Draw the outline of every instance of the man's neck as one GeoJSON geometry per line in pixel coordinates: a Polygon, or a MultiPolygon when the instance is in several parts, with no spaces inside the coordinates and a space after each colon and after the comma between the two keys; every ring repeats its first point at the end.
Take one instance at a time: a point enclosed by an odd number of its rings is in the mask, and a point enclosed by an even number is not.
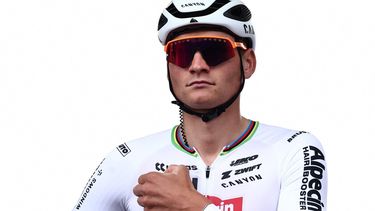
{"type": "Polygon", "coordinates": [[[184,114],[184,128],[186,137],[188,144],[196,149],[202,158],[206,165],[210,165],[216,158],[223,148],[234,140],[241,135],[246,128],[249,122],[250,121],[242,117],[241,117],[239,109],[239,100],[236,100],[227,110],[218,117],[208,122],[203,122],[199,117],[185,113],[184,114]]]}

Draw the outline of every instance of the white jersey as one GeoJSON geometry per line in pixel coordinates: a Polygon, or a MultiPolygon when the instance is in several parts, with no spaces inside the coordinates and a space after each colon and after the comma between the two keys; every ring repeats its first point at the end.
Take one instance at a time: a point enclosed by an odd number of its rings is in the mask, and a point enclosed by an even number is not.
{"type": "Polygon", "coordinates": [[[242,135],[225,147],[210,167],[206,166],[196,150],[185,145],[181,137],[180,131],[178,126],[163,132],[139,139],[127,142],[119,146],[104,159],[89,180],[74,209],[82,211],[123,211],[144,210],[137,202],[137,198],[133,193],[133,189],[140,175],[153,171],[163,172],[171,164],[185,165],[189,170],[193,185],[200,193],[208,197],[219,211],[271,211],[326,210],[327,202],[327,174],[326,163],[323,150],[319,141],[312,135],[303,131],[296,131],[270,126],[252,121],[242,135]]]}

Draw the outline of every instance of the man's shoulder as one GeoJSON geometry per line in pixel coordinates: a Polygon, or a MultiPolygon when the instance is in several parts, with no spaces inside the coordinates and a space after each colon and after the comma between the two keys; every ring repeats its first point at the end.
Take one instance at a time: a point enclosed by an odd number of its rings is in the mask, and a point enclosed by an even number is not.
{"type": "Polygon", "coordinates": [[[272,156],[277,157],[280,162],[284,162],[288,163],[292,158],[296,158],[299,162],[303,158],[304,152],[312,149],[319,153],[324,154],[324,150],[322,145],[320,141],[312,134],[303,130],[296,130],[275,126],[264,124],[259,124],[257,131],[257,141],[267,149],[272,151],[272,156]]]}
{"type": "Polygon", "coordinates": [[[145,145],[149,148],[152,146],[159,146],[164,145],[170,143],[171,137],[172,134],[176,127],[176,126],[165,130],[150,134],[147,135],[139,138],[133,139],[124,142],[127,144],[127,145],[135,147],[144,147],[145,145]]]}
{"type": "Polygon", "coordinates": [[[130,172],[138,172],[142,167],[151,158],[156,158],[163,155],[166,150],[169,151],[168,149],[172,146],[171,141],[171,134],[175,128],[173,128],[166,130],[145,136],[143,137],[130,140],[126,140],[121,143],[113,148],[109,153],[107,153],[104,159],[100,165],[100,168],[104,169],[108,172],[111,172],[112,175],[117,175],[119,174],[126,175],[130,172]]]}
{"type": "Polygon", "coordinates": [[[139,138],[127,140],[122,140],[124,141],[117,146],[116,145],[115,149],[110,152],[107,157],[119,157],[117,158],[126,157],[128,158],[133,157],[143,156],[151,154],[156,151],[167,146],[171,145],[171,135],[176,127],[172,128],[155,133],[144,136],[139,138]]]}
{"type": "Polygon", "coordinates": [[[257,135],[260,140],[266,144],[276,144],[285,145],[291,147],[295,145],[304,145],[309,143],[314,144],[320,144],[319,140],[312,134],[310,132],[303,130],[298,130],[286,128],[284,127],[276,126],[260,123],[258,128],[257,131],[257,135]]]}

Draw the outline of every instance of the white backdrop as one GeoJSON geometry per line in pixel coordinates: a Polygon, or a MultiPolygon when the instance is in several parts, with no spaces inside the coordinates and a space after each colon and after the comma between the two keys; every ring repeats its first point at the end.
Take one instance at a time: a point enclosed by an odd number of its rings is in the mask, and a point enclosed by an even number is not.
{"type": "MultiPolygon", "coordinates": [[[[90,175],[105,155],[121,142],[169,128],[178,122],[178,108],[169,103],[172,99],[167,84],[164,54],[157,38],[157,24],[160,13],[169,1],[83,0],[3,0],[0,4],[0,210],[14,210],[63,211],[72,209],[90,175]]],[[[317,0],[313,1],[299,0],[246,0],[253,13],[254,23],[257,36],[257,50],[258,66],[255,74],[247,83],[242,96],[242,114],[254,120],[270,124],[309,131],[316,135],[324,145],[329,166],[329,211],[373,210],[374,188],[372,164],[373,159],[374,137],[371,132],[375,130],[374,74],[375,19],[370,1],[358,0],[317,0]]]]}

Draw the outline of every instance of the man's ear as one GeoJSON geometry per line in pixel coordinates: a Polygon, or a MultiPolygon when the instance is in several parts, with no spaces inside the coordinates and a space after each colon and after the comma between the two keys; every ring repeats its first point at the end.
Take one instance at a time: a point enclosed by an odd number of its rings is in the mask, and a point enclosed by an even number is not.
{"type": "Polygon", "coordinates": [[[246,79],[250,78],[255,71],[256,67],[256,58],[255,53],[253,49],[249,48],[250,49],[245,50],[242,55],[242,60],[244,71],[244,75],[246,79]]]}

